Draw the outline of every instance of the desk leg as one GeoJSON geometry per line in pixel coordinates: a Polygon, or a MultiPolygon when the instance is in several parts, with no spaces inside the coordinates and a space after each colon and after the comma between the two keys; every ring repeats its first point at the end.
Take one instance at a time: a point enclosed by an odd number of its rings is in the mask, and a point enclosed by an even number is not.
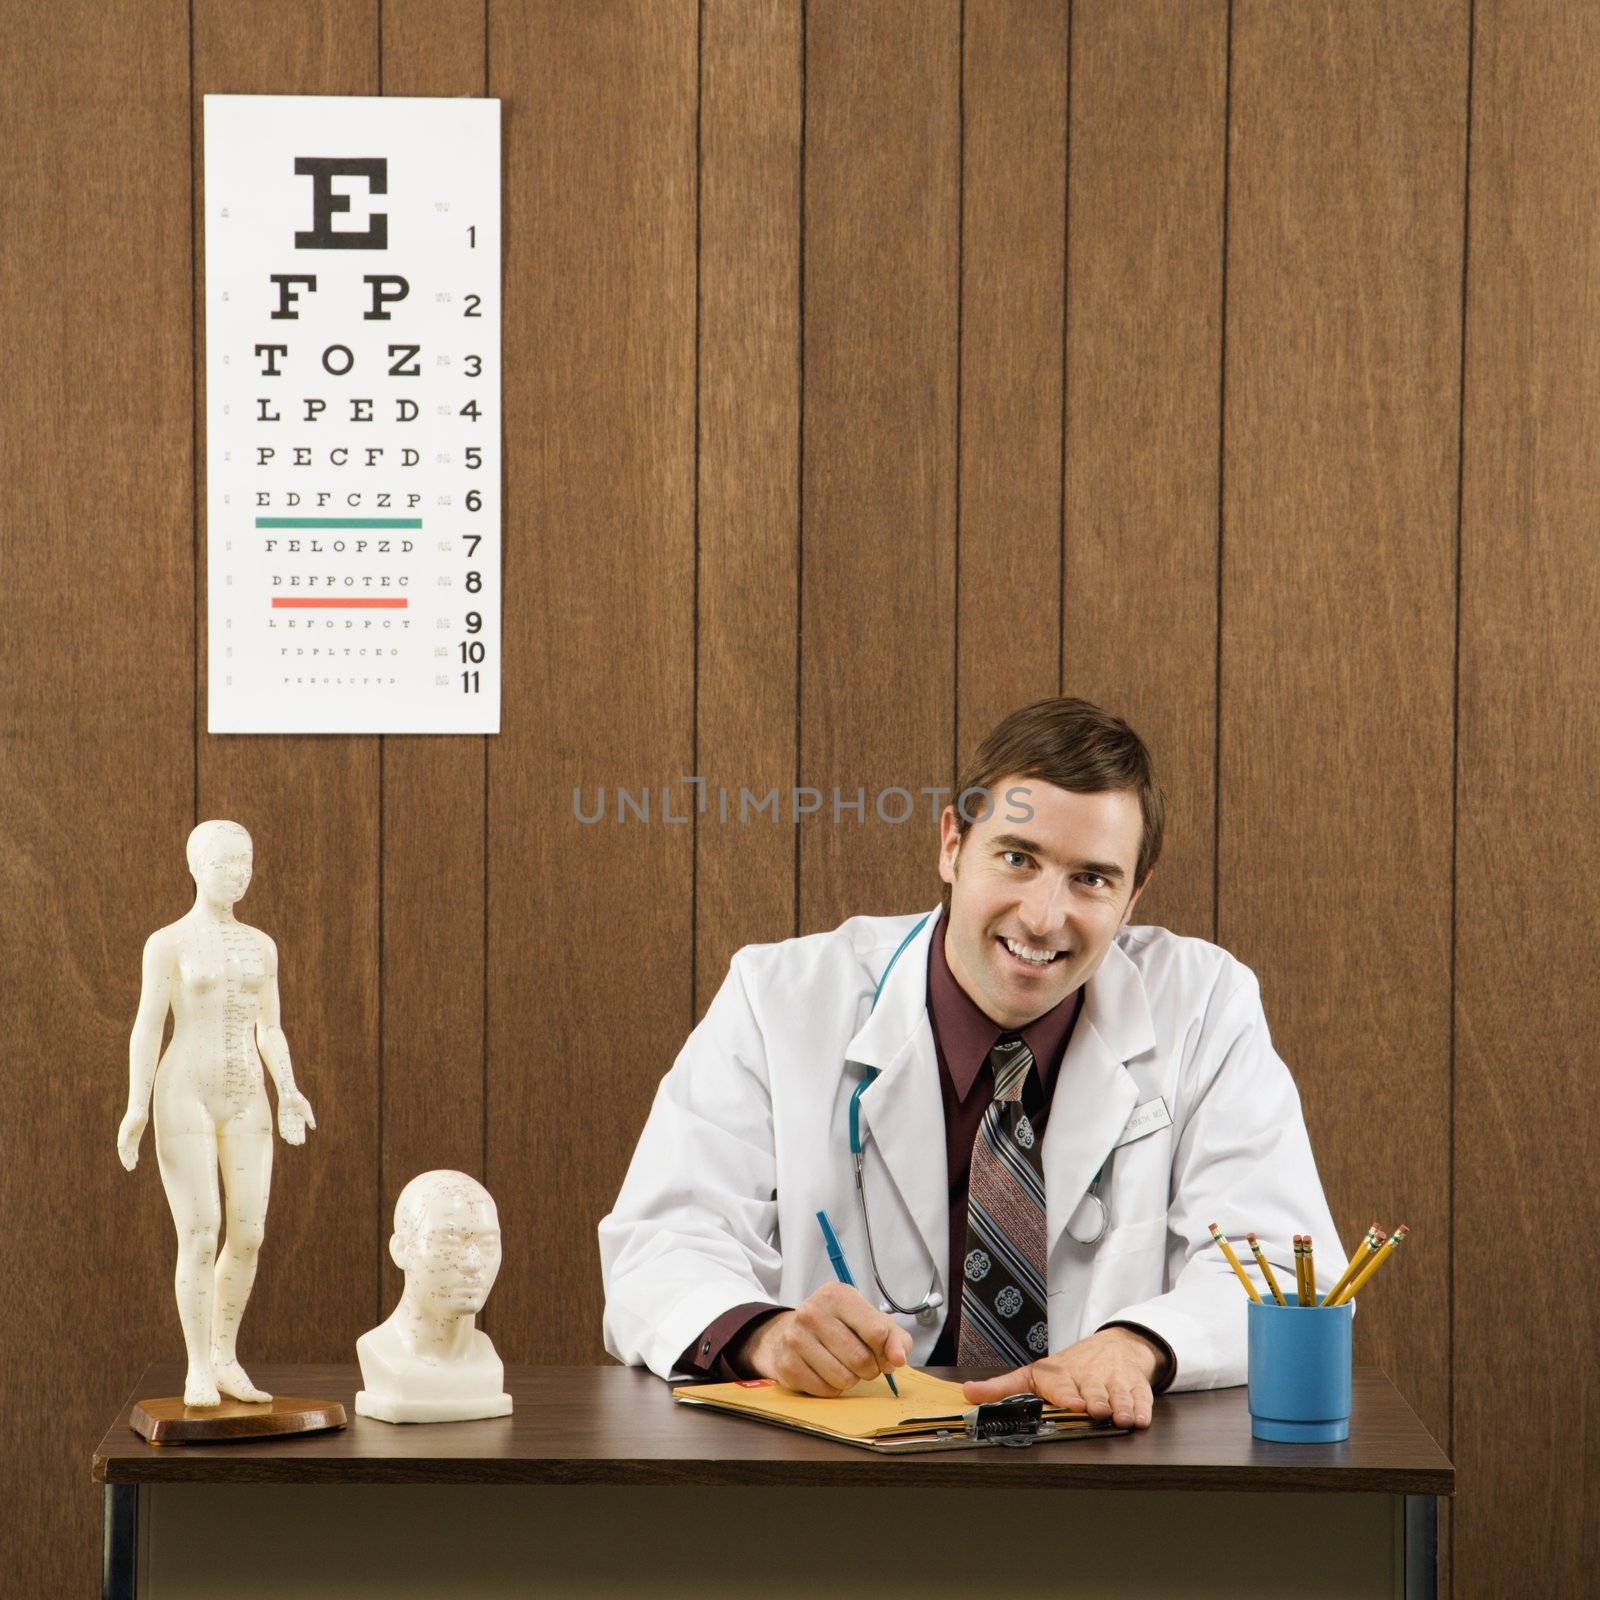
{"type": "Polygon", "coordinates": [[[131,1484],[106,1484],[103,1489],[102,1600],[135,1600],[137,1589],[137,1546],[138,1486],[131,1484]]]}
{"type": "Polygon", "coordinates": [[[1405,1600],[1436,1600],[1438,1575],[1438,1520],[1437,1497],[1429,1495],[1406,1495],[1405,1501],[1405,1600]]]}

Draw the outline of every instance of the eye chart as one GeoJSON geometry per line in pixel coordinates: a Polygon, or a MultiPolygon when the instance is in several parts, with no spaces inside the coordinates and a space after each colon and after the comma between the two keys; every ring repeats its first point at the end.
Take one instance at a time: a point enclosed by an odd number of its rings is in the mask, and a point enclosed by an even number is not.
{"type": "Polygon", "coordinates": [[[501,499],[500,272],[500,109],[498,100],[206,95],[204,126],[207,429],[208,727],[212,733],[497,733],[500,726],[501,499]]]}

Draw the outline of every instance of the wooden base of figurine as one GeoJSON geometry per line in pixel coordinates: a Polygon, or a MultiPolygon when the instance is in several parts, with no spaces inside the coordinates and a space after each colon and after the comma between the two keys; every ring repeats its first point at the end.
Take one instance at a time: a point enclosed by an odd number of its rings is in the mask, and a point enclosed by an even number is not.
{"type": "Polygon", "coordinates": [[[249,1403],[226,1399],[214,1407],[186,1407],[181,1396],[142,1399],[135,1403],[130,1416],[130,1426],[153,1445],[181,1443],[210,1443],[282,1436],[341,1428],[347,1424],[346,1412],[340,1401],[277,1395],[269,1402],[249,1403]]]}

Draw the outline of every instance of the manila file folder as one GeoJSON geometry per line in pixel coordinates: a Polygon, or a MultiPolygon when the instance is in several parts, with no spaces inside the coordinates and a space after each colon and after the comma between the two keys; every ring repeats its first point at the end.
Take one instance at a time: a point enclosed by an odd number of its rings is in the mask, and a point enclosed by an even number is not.
{"type": "Polygon", "coordinates": [[[882,1378],[861,1383],[835,1399],[800,1394],[766,1379],[677,1386],[672,1391],[676,1402],[732,1413],[884,1453],[963,1448],[995,1444],[1022,1444],[1127,1433],[1127,1429],[1093,1421],[1084,1413],[1068,1412],[1031,1396],[974,1407],[966,1401],[961,1385],[906,1366],[895,1371],[900,1397],[893,1396],[882,1378]]]}

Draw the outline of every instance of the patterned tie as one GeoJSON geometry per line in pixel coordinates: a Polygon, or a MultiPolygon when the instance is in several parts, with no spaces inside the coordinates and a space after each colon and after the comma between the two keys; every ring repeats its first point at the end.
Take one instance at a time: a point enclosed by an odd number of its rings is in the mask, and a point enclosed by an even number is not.
{"type": "Polygon", "coordinates": [[[1045,1186],[1038,1138],[1022,1104],[1023,1087],[1035,1059],[1021,1038],[1010,1034],[999,1039],[989,1055],[996,1088],[976,1138],[969,1170],[967,1240],[957,1358],[961,1366],[1010,1369],[1048,1354],[1045,1186]]]}

